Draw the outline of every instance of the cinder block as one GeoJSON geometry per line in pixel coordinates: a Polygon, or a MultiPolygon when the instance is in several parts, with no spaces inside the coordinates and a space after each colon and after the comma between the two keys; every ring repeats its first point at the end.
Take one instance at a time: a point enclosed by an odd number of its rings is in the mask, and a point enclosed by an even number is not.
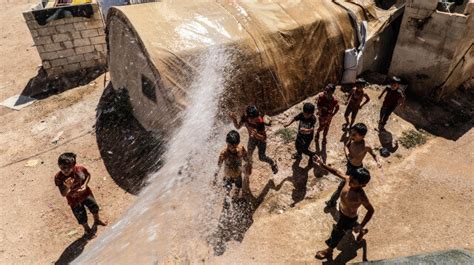
{"type": "Polygon", "coordinates": [[[56,53],[58,52],[42,52],[44,53],[40,53],[40,58],[44,61],[49,60],[47,61],[52,60],[59,58],[58,54],[56,53]]]}
{"type": "Polygon", "coordinates": [[[100,37],[96,37],[90,38],[91,45],[92,44],[97,45],[101,44],[105,44],[106,43],[105,38],[104,36],[98,36],[100,37]]]}
{"type": "Polygon", "coordinates": [[[82,61],[86,61],[84,60],[84,56],[82,55],[75,55],[67,58],[68,62],[68,63],[72,64],[70,63],[77,63],[82,61]]]}
{"type": "Polygon", "coordinates": [[[74,24],[66,24],[57,26],[56,25],[56,29],[58,33],[65,33],[72,32],[76,31],[73,25],[74,24]]]}
{"type": "Polygon", "coordinates": [[[33,38],[40,36],[39,35],[37,30],[30,30],[30,32],[33,38]]]}
{"type": "Polygon", "coordinates": [[[60,59],[61,58],[65,58],[70,57],[75,55],[75,50],[73,49],[63,49],[65,50],[61,50],[57,52],[57,53],[60,59]]]}
{"type": "Polygon", "coordinates": [[[52,67],[56,67],[66,65],[68,64],[68,62],[66,58],[58,58],[60,59],[52,60],[51,63],[52,67]]]}
{"type": "Polygon", "coordinates": [[[23,16],[26,22],[27,21],[35,20],[34,15],[33,16],[32,12],[23,12],[23,16]]]}
{"type": "Polygon", "coordinates": [[[51,52],[55,51],[62,50],[62,48],[60,44],[58,43],[52,43],[50,44],[46,44],[45,43],[44,48],[46,52],[51,52]]]}
{"type": "Polygon", "coordinates": [[[57,76],[61,75],[64,71],[62,67],[60,66],[56,67],[53,67],[49,69],[46,70],[47,73],[49,77],[53,76],[57,76]]]}
{"type": "Polygon", "coordinates": [[[77,47],[89,45],[91,44],[89,40],[90,39],[74,39],[73,43],[75,47],[77,47]]]}
{"type": "Polygon", "coordinates": [[[75,48],[76,54],[82,54],[89,53],[94,51],[94,46],[90,45],[88,46],[77,47],[75,48]]]}
{"type": "Polygon", "coordinates": [[[74,22],[74,24],[73,24],[75,29],[78,31],[80,31],[88,29],[87,24],[87,22],[74,22]]]}
{"type": "Polygon", "coordinates": [[[48,27],[46,26],[42,28],[38,28],[38,32],[40,36],[48,36],[56,34],[57,32],[55,27],[48,27]]]}
{"type": "Polygon", "coordinates": [[[50,36],[38,36],[40,37],[36,37],[35,36],[34,41],[36,45],[41,45],[48,44],[52,43],[52,40],[50,36]]]}
{"type": "Polygon", "coordinates": [[[67,49],[72,48],[74,48],[74,46],[72,42],[73,41],[66,41],[62,43],[62,46],[67,49]]]}
{"type": "Polygon", "coordinates": [[[93,52],[89,53],[83,54],[84,58],[84,61],[88,61],[93,60],[100,59],[100,55],[96,52],[93,52]]]}
{"type": "Polygon", "coordinates": [[[40,28],[40,27],[36,20],[33,19],[33,20],[26,21],[27,25],[29,29],[36,29],[40,28]]]}
{"type": "Polygon", "coordinates": [[[102,44],[98,45],[94,45],[94,46],[96,50],[96,51],[105,53],[106,51],[106,44],[102,44]]]}
{"type": "Polygon", "coordinates": [[[83,38],[86,38],[95,37],[99,35],[96,29],[87,29],[89,30],[85,30],[81,31],[81,34],[83,38]]]}
{"type": "Polygon", "coordinates": [[[84,69],[98,66],[98,63],[96,61],[92,60],[90,61],[86,61],[79,63],[81,64],[81,68],[83,68],[84,69]]]}
{"type": "Polygon", "coordinates": [[[44,53],[45,51],[44,46],[42,45],[38,45],[36,46],[38,53],[44,53]]]}
{"type": "Polygon", "coordinates": [[[82,37],[79,31],[74,31],[70,33],[72,38],[75,39],[81,39],[82,37]]]}
{"type": "Polygon", "coordinates": [[[42,65],[44,69],[48,69],[51,68],[51,65],[49,61],[44,61],[43,60],[42,65]]]}
{"type": "Polygon", "coordinates": [[[81,65],[78,63],[72,63],[74,64],[70,64],[63,66],[64,72],[73,72],[77,71],[81,69],[81,65]]]}
{"type": "Polygon", "coordinates": [[[57,20],[53,20],[48,23],[47,26],[56,26],[65,24],[65,20],[63,19],[55,19],[57,20]]]}
{"type": "Polygon", "coordinates": [[[70,40],[70,36],[68,34],[64,34],[65,33],[61,34],[56,34],[52,36],[53,41],[57,43],[66,41],[70,40]]]}

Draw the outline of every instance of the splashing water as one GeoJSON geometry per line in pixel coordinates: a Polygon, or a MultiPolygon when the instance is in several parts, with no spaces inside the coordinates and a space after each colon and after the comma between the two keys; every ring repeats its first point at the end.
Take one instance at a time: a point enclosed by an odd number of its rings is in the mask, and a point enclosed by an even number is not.
{"type": "Polygon", "coordinates": [[[217,226],[216,214],[219,206],[216,202],[219,195],[209,187],[216,167],[218,150],[225,145],[224,139],[225,128],[216,121],[219,99],[225,87],[227,78],[232,70],[231,51],[215,47],[201,57],[196,76],[188,95],[189,108],[183,113],[181,125],[172,136],[164,156],[164,166],[150,177],[149,184],[126,214],[92,245],[90,249],[73,262],[77,264],[104,263],[147,263],[170,261],[188,261],[201,259],[209,255],[209,248],[205,240],[217,226]]]}

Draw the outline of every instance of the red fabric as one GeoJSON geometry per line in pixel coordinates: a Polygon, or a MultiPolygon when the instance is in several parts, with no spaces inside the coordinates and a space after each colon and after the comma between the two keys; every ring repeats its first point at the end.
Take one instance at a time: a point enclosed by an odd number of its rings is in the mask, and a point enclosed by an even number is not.
{"type": "Polygon", "coordinates": [[[249,118],[247,116],[243,115],[241,118],[241,123],[243,123],[249,131],[251,130],[255,130],[257,133],[266,137],[265,127],[264,118],[262,117],[258,117],[256,124],[253,124],[249,122],[249,118]]]}
{"type": "Polygon", "coordinates": [[[317,97],[317,106],[320,113],[319,114],[320,117],[325,117],[331,115],[334,111],[335,107],[338,105],[338,101],[333,96],[331,101],[324,92],[321,92],[317,97]]]}
{"type": "MultiPolygon", "coordinates": [[[[60,171],[54,176],[55,185],[59,187],[65,185],[66,180],[71,179],[72,183],[71,188],[72,190],[80,188],[85,182],[87,178],[90,174],[86,168],[82,166],[76,165],[74,168],[70,176],[66,176],[60,171]]],[[[85,191],[81,192],[70,192],[66,197],[68,203],[71,207],[75,207],[78,204],[83,202],[88,196],[93,195],[89,187],[87,187],[85,191]]]]}

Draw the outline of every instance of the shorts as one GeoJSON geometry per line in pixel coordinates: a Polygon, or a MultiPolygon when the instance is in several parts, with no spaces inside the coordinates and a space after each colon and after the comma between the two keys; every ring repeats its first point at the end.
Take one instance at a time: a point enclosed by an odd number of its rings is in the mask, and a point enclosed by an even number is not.
{"type": "Polygon", "coordinates": [[[239,189],[243,188],[242,187],[242,176],[237,176],[239,177],[228,177],[224,178],[224,187],[228,192],[232,190],[233,184],[239,189]]]}
{"type": "Polygon", "coordinates": [[[358,169],[363,167],[363,165],[357,166],[352,165],[348,160],[347,162],[347,166],[346,175],[352,175],[352,171],[353,172],[358,169]]]}
{"type": "Polygon", "coordinates": [[[99,207],[95,199],[92,195],[89,195],[85,200],[73,207],[71,207],[73,213],[79,224],[86,224],[87,222],[87,213],[85,207],[87,207],[92,214],[97,214],[99,211],[99,207]]]}
{"type": "Polygon", "coordinates": [[[319,128],[324,128],[329,126],[332,120],[332,116],[330,115],[327,115],[323,116],[319,116],[319,128]]]}

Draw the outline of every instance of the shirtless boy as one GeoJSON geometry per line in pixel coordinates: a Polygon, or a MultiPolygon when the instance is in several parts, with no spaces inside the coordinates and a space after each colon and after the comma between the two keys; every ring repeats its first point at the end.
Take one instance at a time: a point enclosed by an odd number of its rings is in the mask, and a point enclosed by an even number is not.
{"type": "Polygon", "coordinates": [[[327,136],[329,129],[330,124],[334,115],[338,112],[339,108],[338,101],[334,98],[333,94],[336,88],[335,84],[329,84],[325,87],[324,91],[316,95],[317,110],[318,108],[317,115],[319,118],[319,127],[316,134],[315,139],[316,143],[319,144],[319,140],[320,132],[323,131],[323,138],[322,142],[324,145],[327,141],[327,136]]]}
{"type": "MultiPolygon", "coordinates": [[[[240,143],[240,136],[238,132],[233,130],[227,134],[226,139],[227,147],[221,151],[218,162],[218,170],[215,175],[216,178],[219,172],[219,171],[224,163],[224,186],[228,195],[233,189],[234,184],[235,186],[234,193],[231,198],[237,199],[240,195],[240,192],[242,188],[243,183],[242,178],[242,164],[243,160],[247,162],[245,167],[247,175],[251,173],[251,163],[246,150],[240,143]]],[[[215,178],[214,183],[217,182],[215,178]]],[[[245,187],[246,189],[249,187],[245,187]]]]}
{"type": "Polygon", "coordinates": [[[299,121],[298,129],[298,133],[295,142],[296,152],[293,157],[295,159],[301,159],[303,153],[308,155],[311,159],[315,152],[310,151],[309,147],[312,141],[314,134],[314,129],[316,122],[316,118],[314,114],[315,110],[315,106],[310,103],[305,103],[303,106],[303,111],[293,118],[289,123],[284,125],[285,128],[291,125],[294,121],[299,121]]]}
{"type": "Polygon", "coordinates": [[[54,177],[56,187],[57,185],[62,196],[65,196],[70,207],[79,224],[83,226],[86,235],[91,238],[95,237],[94,232],[88,224],[86,206],[93,215],[94,221],[94,225],[99,225],[106,226],[108,221],[102,221],[99,216],[99,207],[88,185],[91,176],[86,168],[82,166],[76,165],[76,155],[73,153],[62,153],[58,159],[58,165],[60,170],[54,177]]]}
{"type": "Polygon", "coordinates": [[[334,249],[342,239],[347,231],[353,230],[355,233],[359,233],[357,241],[361,241],[364,234],[368,232],[368,230],[364,228],[374,214],[374,209],[367,197],[363,189],[370,180],[370,172],[364,168],[359,168],[346,175],[334,168],[325,165],[319,157],[315,156],[314,158],[314,162],[331,173],[342,179],[345,184],[341,193],[341,200],[339,206],[339,219],[337,223],[334,227],[329,238],[326,242],[328,248],[318,251],[315,257],[318,259],[331,259],[334,249]],[[358,208],[362,205],[367,209],[367,213],[360,224],[357,223],[358,215],[358,208]]]}
{"type": "Polygon", "coordinates": [[[349,125],[348,129],[352,128],[359,110],[370,101],[369,96],[364,92],[364,88],[367,83],[364,79],[357,79],[355,85],[350,94],[348,100],[346,104],[347,106],[345,111],[344,116],[346,122],[345,127],[349,125]],[[351,115],[350,123],[349,120],[349,115],[351,115]],[[362,104],[362,102],[365,98],[365,100],[362,104]]]}
{"type": "Polygon", "coordinates": [[[249,138],[247,147],[249,158],[252,160],[253,153],[256,147],[258,151],[259,160],[268,163],[271,167],[273,174],[275,174],[279,171],[276,162],[266,155],[266,150],[267,144],[266,140],[267,136],[265,130],[265,125],[263,117],[260,116],[258,109],[254,106],[248,106],[244,115],[243,114],[239,122],[236,116],[234,113],[230,113],[230,117],[232,120],[234,125],[237,130],[244,126],[246,127],[249,135],[249,138]]]}
{"type": "Polygon", "coordinates": [[[402,83],[401,79],[397,77],[393,77],[391,81],[390,87],[385,88],[378,98],[381,99],[385,93],[386,94],[380,111],[379,130],[383,130],[389,118],[392,113],[399,105],[403,105],[405,101],[405,96],[403,92],[400,88],[400,84],[402,83]]]}
{"type": "MultiPolygon", "coordinates": [[[[346,174],[349,175],[354,171],[360,168],[363,168],[363,161],[367,153],[371,155],[376,162],[379,167],[381,167],[376,155],[371,147],[367,145],[364,138],[368,130],[366,125],[362,123],[357,123],[351,128],[350,138],[348,142],[344,147],[344,151],[347,161],[347,167],[346,174]]],[[[345,185],[344,181],[341,181],[337,189],[326,203],[327,207],[332,207],[336,206],[337,199],[340,197],[341,191],[345,185]]]]}

